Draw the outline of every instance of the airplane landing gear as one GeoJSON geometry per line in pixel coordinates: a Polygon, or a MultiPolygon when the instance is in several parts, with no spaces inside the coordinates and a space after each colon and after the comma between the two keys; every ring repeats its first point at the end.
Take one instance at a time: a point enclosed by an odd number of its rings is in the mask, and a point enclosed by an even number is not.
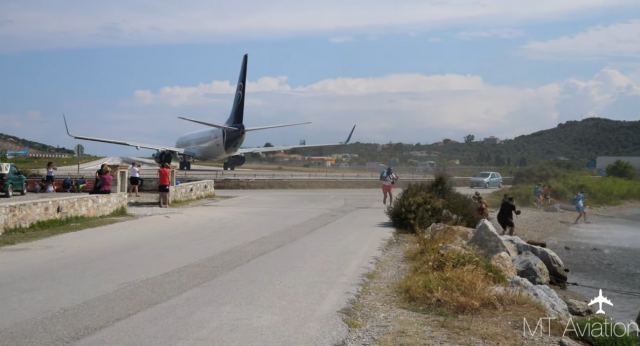
{"type": "Polygon", "coordinates": [[[246,160],[246,158],[242,155],[236,155],[229,157],[227,161],[224,162],[223,167],[224,170],[235,170],[235,168],[244,164],[246,160]]]}
{"type": "Polygon", "coordinates": [[[191,162],[187,161],[180,161],[179,166],[179,170],[191,170],[191,162]]]}

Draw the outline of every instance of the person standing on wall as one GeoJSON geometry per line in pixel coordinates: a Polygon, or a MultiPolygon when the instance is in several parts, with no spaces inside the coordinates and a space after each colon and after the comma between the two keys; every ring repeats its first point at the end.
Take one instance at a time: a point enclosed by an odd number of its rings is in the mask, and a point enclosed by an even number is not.
{"type": "MultiPolygon", "coordinates": [[[[57,168],[54,164],[54,163],[50,161],[50,162],[47,163],[46,172],[46,176],[45,181],[46,185],[51,185],[51,192],[55,192],[55,172],[53,171],[57,170],[57,168]]],[[[49,192],[49,188],[46,188],[47,192],[49,192]]]]}
{"type": "Polygon", "coordinates": [[[171,172],[169,164],[163,163],[158,171],[158,190],[160,195],[159,202],[161,208],[167,208],[169,205],[169,196],[170,188],[169,190],[170,182],[170,176],[171,172]]]}
{"type": "Polygon", "coordinates": [[[135,192],[136,197],[139,197],[139,192],[138,190],[140,181],[140,177],[139,168],[134,161],[133,161],[129,170],[129,177],[130,175],[129,181],[131,186],[130,189],[130,193],[134,193],[135,192]]]}

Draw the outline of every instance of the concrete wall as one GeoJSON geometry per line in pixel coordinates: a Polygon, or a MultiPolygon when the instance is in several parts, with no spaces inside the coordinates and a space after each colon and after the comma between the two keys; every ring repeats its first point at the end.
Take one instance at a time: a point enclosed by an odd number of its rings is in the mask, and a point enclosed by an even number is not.
{"type": "Polygon", "coordinates": [[[107,215],[122,207],[127,207],[128,198],[126,193],[116,193],[105,195],[73,195],[66,197],[57,197],[48,199],[34,200],[0,204],[0,235],[4,230],[19,227],[27,227],[39,221],[54,219],[61,219],[74,216],[81,216],[94,217],[107,215]]]}
{"type": "Polygon", "coordinates": [[[185,183],[170,187],[170,202],[179,201],[191,200],[209,197],[213,197],[215,195],[214,186],[214,180],[204,180],[200,181],[185,183]]]}

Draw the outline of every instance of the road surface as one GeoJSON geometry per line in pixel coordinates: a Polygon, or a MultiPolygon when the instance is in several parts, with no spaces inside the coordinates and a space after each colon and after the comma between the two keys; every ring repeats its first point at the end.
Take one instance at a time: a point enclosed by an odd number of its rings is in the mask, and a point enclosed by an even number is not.
{"type": "Polygon", "coordinates": [[[237,196],[208,202],[196,207],[156,210],[156,214],[120,223],[0,249],[0,345],[28,344],[51,345],[73,343],[83,345],[209,345],[213,344],[266,345],[333,345],[342,339],[347,331],[337,311],[346,305],[391,232],[377,190],[263,190],[259,191],[222,191],[218,194],[237,196]]]}

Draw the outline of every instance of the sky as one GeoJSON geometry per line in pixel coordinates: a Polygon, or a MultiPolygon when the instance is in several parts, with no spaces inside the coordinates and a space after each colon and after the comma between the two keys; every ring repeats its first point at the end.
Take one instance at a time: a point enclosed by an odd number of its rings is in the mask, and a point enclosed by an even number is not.
{"type": "MultiPolygon", "coordinates": [[[[636,0],[511,0],[305,1],[120,1],[26,1],[0,0],[0,132],[69,148],[79,142],[66,136],[61,114],[66,114],[72,133],[172,146],[179,135],[202,128],[176,118],[186,116],[223,124],[229,113],[243,53],[250,54],[244,124],[251,126],[310,121],[312,125],[252,132],[248,135],[244,146],[297,144],[302,138],[309,144],[344,140],[353,123],[358,125],[352,140],[363,142],[431,143],[447,138],[461,141],[464,136],[509,138],[556,126],[560,122],[595,116],[621,120],[640,120],[640,2],[636,0]]],[[[150,151],[82,141],[88,153],[100,155],[151,155],[150,151]]]]}

